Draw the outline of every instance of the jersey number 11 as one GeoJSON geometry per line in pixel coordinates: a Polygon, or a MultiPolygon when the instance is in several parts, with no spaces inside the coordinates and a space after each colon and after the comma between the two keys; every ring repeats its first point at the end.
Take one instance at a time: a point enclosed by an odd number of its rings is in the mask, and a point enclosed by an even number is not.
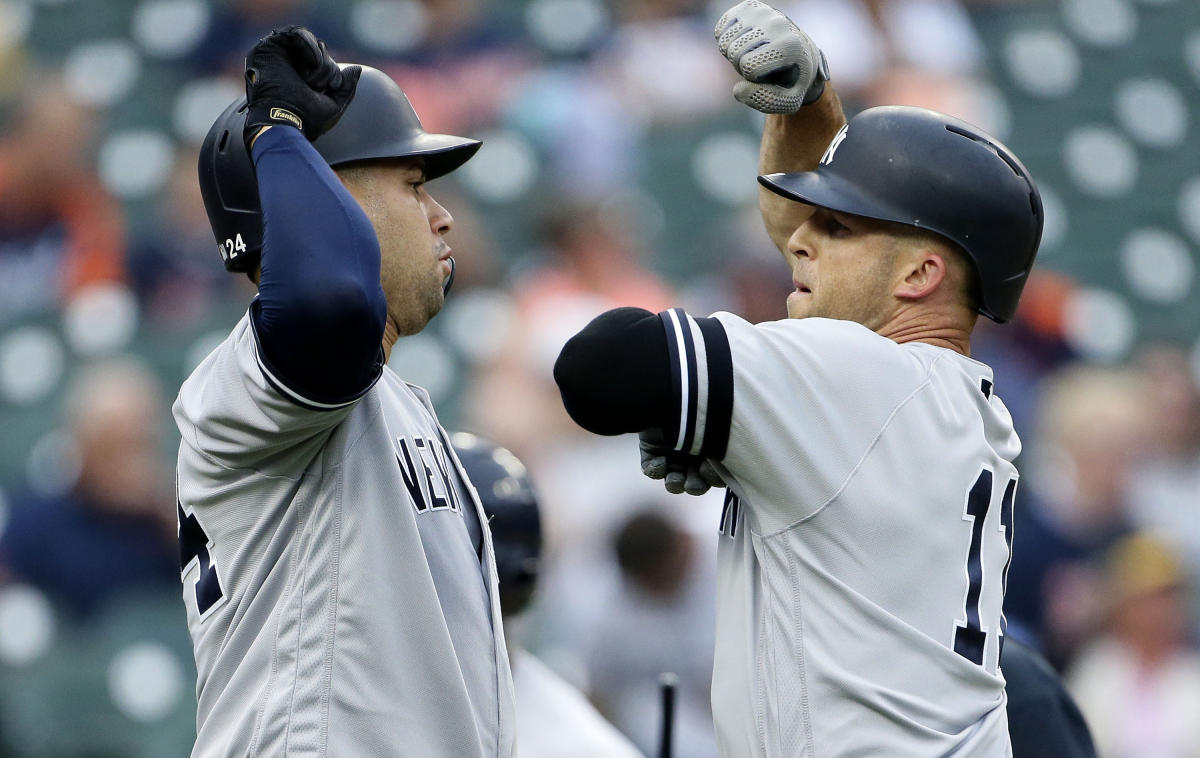
{"type": "MultiPolygon", "coordinates": [[[[969,492],[963,519],[971,522],[971,539],[967,557],[968,590],[966,595],[965,622],[957,625],[954,641],[954,651],[978,665],[982,665],[987,633],[982,627],[980,615],[980,604],[983,579],[983,546],[985,535],[985,526],[993,495],[993,472],[984,468],[969,492]]],[[[1012,525],[1015,491],[1018,480],[1014,477],[1009,479],[1001,500],[1000,526],[1009,554],[1001,577],[1002,595],[1006,592],[1008,571],[1011,564],[1013,532],[1012,525]]],[[[1000,644],[1003,644],[1003,623],[1001,619],[1000,644]]]]}

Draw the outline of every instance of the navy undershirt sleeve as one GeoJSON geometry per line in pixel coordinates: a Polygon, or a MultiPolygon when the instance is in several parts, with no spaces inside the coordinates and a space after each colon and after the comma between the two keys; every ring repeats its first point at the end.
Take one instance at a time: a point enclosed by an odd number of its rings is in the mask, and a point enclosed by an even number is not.
{"type": "Polygon", "coordinates": [[[565,408],[576,423],[593,433],[611,435],[670,426],[678,403],[672,398],[672,381],[667,342],[659,316],[644,309],[626,307],[611,310],[599,316],[566,343],[555,364],[554,374],[565,408]]]}
{"type": "Polygon", "coordinates": [[[264,219],[264,233],[259,294],[250,310],[262,361],[277,380],[293,392],[322,405],[347,401],[365,392],[379,376],[383,365],[382,339],[387,308],[380,280],[380,247],[370,220],[321,156],[297,129],[276,126],[262,134],[252,146],[264,219]]]}

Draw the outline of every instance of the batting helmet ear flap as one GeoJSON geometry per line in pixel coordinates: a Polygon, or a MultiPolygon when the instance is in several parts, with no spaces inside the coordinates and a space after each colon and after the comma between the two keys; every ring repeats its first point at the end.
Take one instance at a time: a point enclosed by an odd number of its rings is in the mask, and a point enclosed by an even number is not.
{"type": "Polygon", "coordinates": [[[242,137],[246,116],[246,101],[244,97],[229,105],[216,120],[202,143],[198,164],[199,182],[203,200],[226,270],[251,274],[257,269],[261,252],[263,228],[261,207],[254,165],[242,137]]]}
{"type": "MultiPolygon", "coordinates": [[[[363,65],[354,97],[335,126],[312,143],[331,167],[369,160],[420,156],[425,160],[426,179],[435,179],[458,168],[477,152],[482,143],[474,139],[426,132],[404,92],[386,73],[363,65]]],[[[246,119],[246,102],[244,97],[230,104],[214,122],[202,143],[198,164],[199,182],[204,204],[226,270],[252,274],[259,265],[263,237],[262,214],[254,163],[241,137],[246,119]]]]}

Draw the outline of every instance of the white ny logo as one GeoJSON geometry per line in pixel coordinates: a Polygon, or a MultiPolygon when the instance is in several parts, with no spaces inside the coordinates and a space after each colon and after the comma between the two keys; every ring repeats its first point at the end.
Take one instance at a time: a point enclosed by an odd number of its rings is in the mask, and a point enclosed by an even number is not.
{"type": "Polygon", "coordinates": [[[845,124],[839,131],[832,140],[820,161],[820,165],[826,165],[831,163],[836,152],[840,145],[846,138],[848,130],[848,124],[845,124]]]}

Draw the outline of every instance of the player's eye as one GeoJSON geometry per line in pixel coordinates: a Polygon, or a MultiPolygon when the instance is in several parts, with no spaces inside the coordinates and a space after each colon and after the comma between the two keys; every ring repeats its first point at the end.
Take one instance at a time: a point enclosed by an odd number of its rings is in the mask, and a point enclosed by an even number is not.
{"type": "Polygon", "coordinates": [[[838,218],[832,214],[828,214],[826,218],[826,230],[831,236],[838,237],[843,237],[853,233],[850,227],[838,220],[838,218]]]}

